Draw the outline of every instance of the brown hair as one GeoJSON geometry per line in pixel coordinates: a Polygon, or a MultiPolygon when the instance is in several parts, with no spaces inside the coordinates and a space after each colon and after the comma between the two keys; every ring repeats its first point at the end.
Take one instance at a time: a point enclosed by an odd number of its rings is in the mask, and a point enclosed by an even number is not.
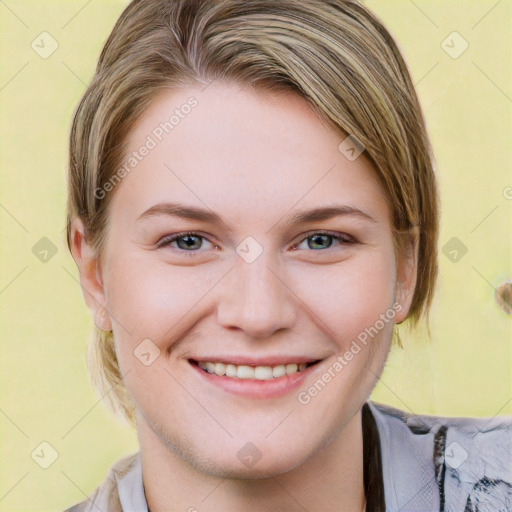
{"type": "MultiPolygon", "coordinates": [[[[75,111],[70,137],[67,219],[67,243],[71,250],[71,222],[77,215],[84,221],[87,239],[101,260],[110,194],[97,194],[115,174],[123,160],[126,138],[134,124],[162,88],[184,87],[198,82],[225,81],[269,91],[294,91],[306,100],[320,117],[341,133],[349,134],[364,147],[366,156],[373,164],[392,212],[395,252],[400,255],[409,242],[413,226],[418,229],[419,242],[417,282],[407,320],[414,326],[423,314],[427,321],[437,279],[438,196],[433,157],[421,109],[406,65],[394,40],[376,16],[356,0],[166,0],[133,0],[119,18],[103,49],[93,79],[75,111]]],[[[89,368],[95,385],[106,398],[112,407],[133,422],[133,406],[121,381],[111,332],[96,330],[90,348],[89,368]]]]}

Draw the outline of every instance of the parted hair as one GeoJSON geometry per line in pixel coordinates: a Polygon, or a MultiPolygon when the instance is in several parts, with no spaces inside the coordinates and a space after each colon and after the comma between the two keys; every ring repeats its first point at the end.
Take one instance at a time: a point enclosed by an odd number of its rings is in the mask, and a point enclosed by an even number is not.
{"type": "MultiPolygon", "coordinates": [[[[97,194],[118,170],[125,157],[127,135],[161,89],[221,81],[268,91],[292,91],[304,98],[317,114],[342,135],[351,137],[364,147],[364,153],[373,165],[391,211],[395,254],[400,257],[414,235],[418,242],[417,280],[407,322],[414,327],[420,318],[428,319],[438,272],[437,252],[439,203],[433,156],[422,111],[407,66],[395,41],[383,24],[367,7],[353,0],[133,0],[121,14],[103,48],[93,77],[74,113],[70,135],[68,176],[67,243],[71,251],[71,222],[78,216],[84,221],[86,239],[101,260],[110,199],[115,190],[101,196],[97,194]]],[[[122,382],[114,346],[113,333],[95,329],[89,346],[88,364],[92,382],[113,409],[134,425],[134,407],[122,382]]]]}

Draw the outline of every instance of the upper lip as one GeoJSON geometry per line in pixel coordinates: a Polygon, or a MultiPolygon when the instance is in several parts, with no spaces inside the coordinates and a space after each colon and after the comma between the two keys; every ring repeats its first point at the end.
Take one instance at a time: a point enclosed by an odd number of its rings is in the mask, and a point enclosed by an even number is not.
{"type": "Polygon", "coordinates": [[[275,366],[295,363],[299,364],[304,363],[312,363],[320,360],[320,358],[315,358],[303,356],[294,356],[286,355],[261,357],[259,358],[241,355],[228,355],[226,356],[207,356],[193,357],[188,359],[198,362],[203,362],[224,363],[237,365],[258,366],[275,366]]]}

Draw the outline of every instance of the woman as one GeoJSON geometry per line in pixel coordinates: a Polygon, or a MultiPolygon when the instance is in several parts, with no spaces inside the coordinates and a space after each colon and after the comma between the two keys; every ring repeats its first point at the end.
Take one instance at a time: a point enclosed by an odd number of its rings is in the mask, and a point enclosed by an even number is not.
{"type": "Polygon", "coordinates": [[[384,368],[397,323],[427,321],[437,276],[438,194],[431,150],[420,107],[406,66],[390,34],[369,10],[354,0],[285,0],[137,0],[127,6],[104,47],[94,77],[75,114],[70,143],[68,245],[79,269],[84,298],[94,315],[97,332],[90,363],[95,382],[114,408],[136,426],[141,451],[117,462],[91,498],[68,510],[147,510],[153,512],[182,510],[367,511],[512,510],[511,473],[512,419],[459,419],[412,415],[368,399],[384,368]]]}

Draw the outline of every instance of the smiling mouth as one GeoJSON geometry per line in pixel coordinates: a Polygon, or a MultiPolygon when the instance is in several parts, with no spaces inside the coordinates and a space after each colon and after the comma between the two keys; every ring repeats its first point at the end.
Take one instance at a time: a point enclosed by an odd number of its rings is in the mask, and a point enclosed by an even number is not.
{"type": "Polygon", "coordinates": [[[261,381],[278,379],[278,378],[302,372],[307,368],[318,363],[320,360],[315,361],[308,363],[291,363],[272,366],[264,366],[238,365],[230,363],[203,361],[189,360],[190,363],[197,366],[207,373],[221,377],[229,377],[241,380],[261,380],[261,381]]]}

